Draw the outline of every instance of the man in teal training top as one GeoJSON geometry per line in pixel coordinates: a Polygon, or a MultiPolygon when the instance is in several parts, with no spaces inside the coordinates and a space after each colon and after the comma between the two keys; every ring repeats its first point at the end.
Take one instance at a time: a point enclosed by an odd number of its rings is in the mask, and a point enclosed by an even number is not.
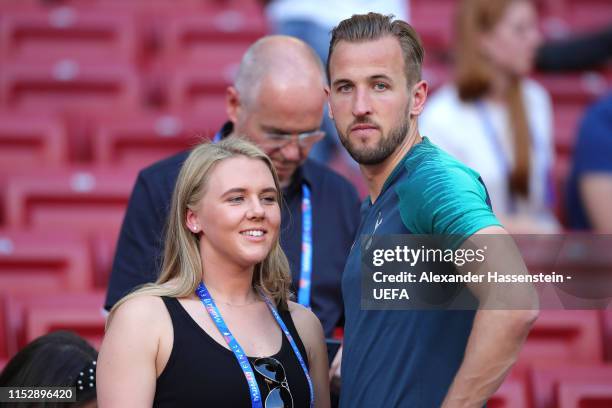
{"type": "Polygon", "coordinates": [[[370,194],[363,204],[361,223],[344,271],[342,286],[346,316],[341,368],[342,376],[341,407],[481,407],[499,386],[513,364],[537,314],[537,310],[364,310],[361,306],[361,236],[396,234],[458,234],[467,238],[479,234],[507,234],[490,208],[487,191],[478,174],[441,150],[418,133],[417,120],[427,98],[427,83],[420,79],[424,52],[416,32],[405,22],[374,13],[343,20],[332,32],[328,64],[330,114],[333,118],[342,144],[358,163],[367,182],[370,194]]]}

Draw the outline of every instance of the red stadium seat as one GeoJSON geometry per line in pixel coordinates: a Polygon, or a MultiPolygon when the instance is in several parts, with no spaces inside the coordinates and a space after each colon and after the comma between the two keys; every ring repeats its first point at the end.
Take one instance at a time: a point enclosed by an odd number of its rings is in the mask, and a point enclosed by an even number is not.
{"type": "Polygon", "coordinates": [[[612,407],[612,381],[600,382],[595,383],[591,382],[562,382],[559,386],[558,394],[559,408],[607,408],[612,407]]]}
{"type": "Polygon", "coordinates": [[[7,315],[6,308],[6,300],[5,296],[0,296],[0,373],[2,369],[2,363],[5,362],[9,355],[8,348],[8,332],[6,319],[7,315]]]}
{"type": "Polygon", "coordinates": [[[215,54],[210,55],[211,51],[222,52],[222,46],[237,46],[244,49],[267,32],[266,22],[262,12],[256,8],[248,8],[238,7],[233,9],[223,8],[195,14],[180,16],[169,21],[161,35],[162,52],[166,58],[183,60],[187,58],[203,59],[216,58],[215,54]]]}
{"type": "Polygon", "coordinates": [[[141,99],[141,88],[140,80],[132,65],[108,61],[102,62],[67,60],[59,60],[54,62],[38,63],[6,63],[0,71],[0,105],[7,109],[38,113],[42,112],[60,115],[67,126],[69,142],[69,159],[79,161],[90,161],[92,156],[90,142],[90,123],[93,118],[102,117],[116,117],[140,107],[141,99]]]}
{"type": "Polygon", "coordinates": [[[602,313],[603,322],[604,340],[604,350],[605,360],[612,363],[612,310],[603,310],[602,313]]]}
{"type": "Polygon", "coordinates": [[[513,371],[513,375],[520,377],[524,376],[529,366],[545,363],[550,365],[575,363],[580,364],[597,364],[603,361],[602,333],[598,314],[596,310],[543,310],[533,327],[523,348],[513,371]]]}
{"type": "Polygon", "coordinates": [[[420,36],[427,52],[440,53],[444,53],[448,51],[451,45],[453,36],[454,18],[458,2],[454,0],[410,0],[410,22],[420,36]]]}
{"type": "Polygon", "coordinates": [[[144,167],[158,160],[169,156],[175,153],[192,147],[203,140],[210,139],[218,129],[219,123],[218,119],[213,120],[207,117],[206,113],[189,118],[183,115],[177,115],[162,113],[150,114],[112,121],[101,121],[94,137],[94,154],[97,161],[104,164],[121,165],[129,165],[137,167],[144,167]]]}
{"type": "Polygon", "coordinates": [[[72,234],[65,231],[43,232],[8,230],[0,230],[0,293],[37,293],[72,292],[90,289],[93,283],[92,267],[90,253],[86,240],[78,234],[72,234]]]}
{"type": "Polygon", "coordinates": [[[178,59],[171,57],[161,59],[152,70],[153,81],[166,99],[171,110],[194,112],[198,114],[205,114],[209,117],[222,117],[225,121],[225,96],[227,87],[233,84],[241,59],[250,44],[246,43],[229,44],[215,43],[200,47],[196,57],[184,59],[178,59]],[[193,107],[194,103],[199,107],[193,107]]]}
{"type": "Polygon", "coordinates": [[[94,286],[97,288],[104,289],[108,287],[109,280],[118,239],[117,234],[111,233],[101,233],[92,235],[90,241],[92,256],[94,276],[94,286]]]}
{"type": "Polygon", "coordinates": [[[136,174],[136,169],[84,168],[50,171],[43,174],[33,174],[11,177],[7,186],[6,222],[11,226],[19,228],[41,228],[65,231],[73,230],[91,233],[96,232],[112,232],[116,234],[119,229],[136,174]]]}
{"type": "Polygon", "coordinates": [[[610,86],[610,80],[605,74],[595,71],[577,74],[556,74],[536,75],[536,80],[546,88],[550,93],[555,105],[567,103],[581,105],[589,103],[603,95],[610,86]]]}
{"type": "Polygon", "coordinates": [[[89,299],[80,300],[73,305],[57,304],[50,303],[42,305],[29,305],[26,309],[25,325],[26,343],[30,342],[38,337],[56,330],[70,330],[75,332],[90,342],[95,348],[99,348],[104,335],[104,331],[105,319],[102,308],[104,299],[104,293],[99,293],[95,295],[91,295],[89,299]]]}
{"type": "Polygon", "coordinates": [[[220,5],[216,8],[209,4],[208,10],[197,13],[170,18],[162,27],[167,27],[160,32],[160,58],[151,65],[151,80],[154,91],[159,91],[168,100],[170,108],[176,106],[179,96],[184,90],[184,81],[197,83],[198,92],[205,93],[207,97],[219,99],[225,95],[226,87],[233,83],[241,58],[250,45],[267,32],[265,20],[260,7],[245,7],[227,8],[220,5]]]}
{"type": "Polygon", "coordinates": [[[130,65],[117,64],[116,62],[94,63],[65,59],[41,64],[35,63],[31,64],[13,63],[4,65],[0,73],[0,103],[6,107],[38,111],[83,114],[81,113],[121,112],[127,109],[132,109],[140,103],[140,86],[137,74],[130,65]]]}
{"type": "Polygon", "coordinates": [[[118,60],[135,63],[138,48],[136,32],[133,19],[124,12],[120,13],[107,10],[103,12],[89,9],[65,6],[46,9],[38,8],[7,13],[3,16],[0,28],[0,58],[11,61],[20,60],[40,61],[73,58],[84,60],[118,60]]]}
{"type": "Polygon", "coordinates": [[[487,403],[487,408],[528,408],[528,401],[526,387],[523,382],[515,379],[507,379],[493,395],[487,403]]]}
{"type": "Polygon", "coordinates": [[[211,120],[211,126],[216,124],[220,127],[223,122],[227,119],[225,105],[225,95],[227,87],[233,82],[228,76],[224,81],[220,82],[217,74],[210,72],[205,72],[201,69],[194,67],[187,67],[178,71],[173,77],[170,82],[168,98],[168,106],[173,111],[180,111],[195,115],[200,114],[206,114],[211,120]]]}
{"type": "Polygon", "coordinates": [[[612,20],[612,8],[609,1],[605,0],[565,0],[567,5],[566,10],[566,19],[573,30],[581,32],[590,31],[608,26],[612,20]]]}
{"type": "Polygon", "coordinates": [[[31,114],[20,114],[4,112],[0,112],[0,168],[4,172],[21,169],[44,166],[58,166],[66,163],[68,156],[67,139],[65,127],[58,119],[47,115],[31,114]]]}
{"type": "MultiPolygon", "coordinates": [[[[530,391],[533,408],[551,408],[560,407],[563,402],[558,391],[562,384],[576,382],[603,383],[612,384],[612,365],[596,365],[574,364],[570,365],[566,363],[562,365],[546,366],[536,366],[530,373],[530,391]]],[[[584,405],[564,405],[568,407],[581,407],[584,405]]]]}
{"type": "Polygon", "coordinates": [[[105,320],[102,310],[105,294],[101,291],[82,293],[9,296],[7,308],[8,316],[10,346],[9,351],[11,356],[29,342],[40,336],[55,330],[69,330],[74,331],[89,341],[95,346],[99,347],[104,331],[105,320]]]}

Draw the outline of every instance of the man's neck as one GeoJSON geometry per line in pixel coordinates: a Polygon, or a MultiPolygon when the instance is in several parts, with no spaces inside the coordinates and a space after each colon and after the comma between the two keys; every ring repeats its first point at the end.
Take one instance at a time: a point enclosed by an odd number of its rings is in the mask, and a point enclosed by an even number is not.
{"type": "Polygon", "coordinates": [[[281,180],[279,180],[279,185],[284,193],[286,193],[291,187],[294,183],[295,182],[301,181],[303,177],[303,173],[299,173],[304,165],[304,163],[302,163],[288,178],[281,180]]]}
{"type": "Polygon", "coordinates": [[[288,188],[292,181],[292,177],[290,177],[290,178],[282,180],[279,181],[279,186],[280,184],[281,189],[285,190],[288,188]]]}
{"type": "Polygon", "coordinates": [[[422,137],[419,135],[415,120],[409,130],[408,134],[402,143],[395,150],[390,156],[381,163],[376,165],[361,165],[360,168],[367,182],[371,202],[374,203],[380,194],[383,186],[385,182],[393,170],[399,163],[413,146],[421,142],[422,137]]]}

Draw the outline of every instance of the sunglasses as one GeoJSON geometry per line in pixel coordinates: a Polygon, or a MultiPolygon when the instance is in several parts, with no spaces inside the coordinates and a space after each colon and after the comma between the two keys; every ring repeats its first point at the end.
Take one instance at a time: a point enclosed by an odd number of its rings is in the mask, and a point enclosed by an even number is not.
{"type": "Polygon", "coordinates": [[[255,360],[253,365],[256,371],[263,376],[269,388],[269,392],[265,401],[265,408],[293,408],[293,400],[287,381],[285,371],[281,363],[273,358],[268,357],[255,360]],[[272,385],[273,389],[270,389],[270,385],[272,385]]]}

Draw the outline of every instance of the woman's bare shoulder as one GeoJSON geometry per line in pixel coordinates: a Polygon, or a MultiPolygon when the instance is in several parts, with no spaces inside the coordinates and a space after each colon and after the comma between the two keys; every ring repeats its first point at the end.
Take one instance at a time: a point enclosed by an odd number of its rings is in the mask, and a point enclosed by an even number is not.
{"type": "Polygon", "coordinates": [[[127,324],[136,323],[140,326],[144,323],[155,325],[159,320],[160,314],[164,312],[165,306],[161,297],[149,295],[139,295],[129,299],[122,304],[113,312],[112,317],[111,324],[127,324]]]}
{"type": "Polygon", "coordinates": [[[320,334],[322,335],[323,332],[321,324],[319,320],[313,312],[309,309],[300,304],[289,301],[288,306],[292,319],[301,337],[305,335],[320,334]]]}

